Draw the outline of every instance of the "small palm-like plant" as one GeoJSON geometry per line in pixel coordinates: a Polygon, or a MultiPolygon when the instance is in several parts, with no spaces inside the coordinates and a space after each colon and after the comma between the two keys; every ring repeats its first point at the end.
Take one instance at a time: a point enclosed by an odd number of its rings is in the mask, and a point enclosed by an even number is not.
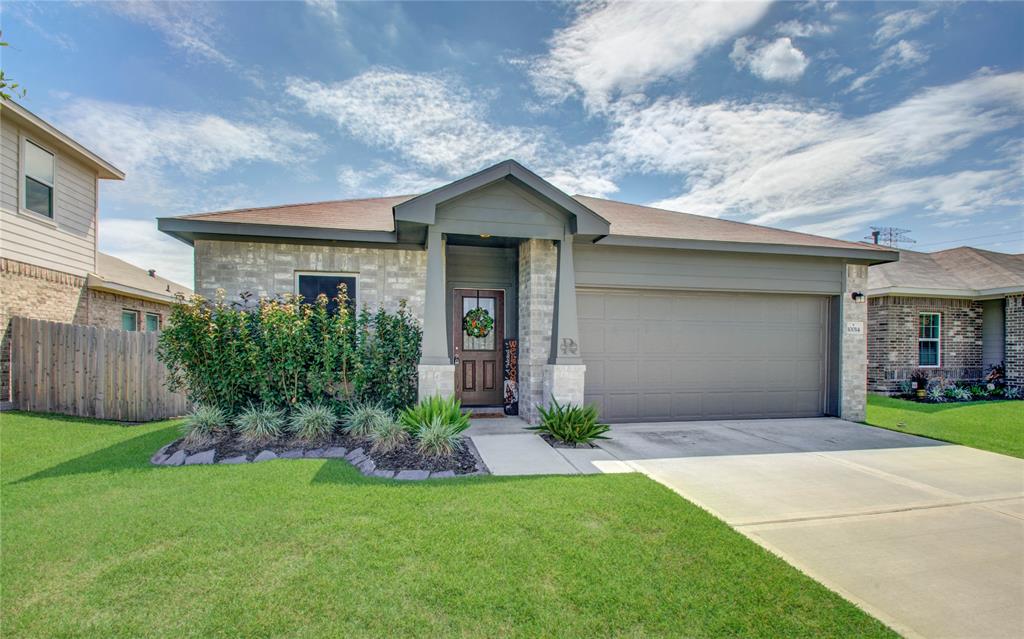
{"type": "Polygon", "coordinates": [[[208,405],[198,405],[191,414],[186,417],[181,426],[181,431],[186,446],[203,446],[217,439],[229,430],[229,418],[225,411],[216,406],[208,405]]]}
{"type": "Polygon", "coordinates": [[[461,435],[462,429],[458,424],[445,423],[440,415],[436,415],[431,422],[420,427],[417,434],[417,451],[423,455],[442,458],[451,456],[463,447],[461,435]]]}
{"type": "Polygon", "coordinates": [[[393,421],[391,415],[384,407],[377,403],[364,402],[353,404],[349,409],[345,419],[344,430],[351,435],[357,437],[371,437],[376,430],[393,421]]]}
{"type": "Polygon", "coordinates": [[[307,441],[313,441],[327,439],[332,433],[337,423],[337,418],[333,410],[328,406],[316,403],[301,403],[292,411],[289,422],[289,430],[298,438],[307,441]]]}
{"type": "Polygon", "coordinates": [[[264,444],[279,438],[283,434],[286,421],[284,412],[269,406],[258,406],[250,405],[236,417],[235,423],[240,436],[244,441],[254,444],[264,444]]]}
{"type": "Polygon", "coordinates": [[[611,428],[606,424],[598,423],[598,413],[596,407],[592,405],[580,406],[572,404],[561,405],[552,397],[552,406],[546,409],[542,406],[538,405],[541,421],[538,425],[529,427],[529,429],[548,434],[557,440],[569,444],[577,445],[589,443],[597,439],[608,439],[604,434],[611,428]]]}
{"type": "Polygon", "coordinates": [[[375,452],[387,453],[401,447],[409,441],[410,436],[403,425],[391,419],[387,419],[376,424],[370,435],[373,442],[371,449],[375,452]]]}
{"type": "Polygon", "coordinates": [[[458,434],[470,427],[469,415],[462,413],[461,402],[453,396],[446,397],[434,396],[422,400],[418,403],[403,410],[398,418],[401,424],[411,433],[416,435],[420,429],[438,420],[442,423],[450,426],[458,434]]]}

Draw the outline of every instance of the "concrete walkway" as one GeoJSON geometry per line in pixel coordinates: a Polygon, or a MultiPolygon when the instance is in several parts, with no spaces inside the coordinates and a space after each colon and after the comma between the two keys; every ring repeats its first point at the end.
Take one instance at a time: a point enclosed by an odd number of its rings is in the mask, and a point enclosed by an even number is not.
{"type": "Polygon", "coordinates": [[[834,419],[807,419],[624,425],[613,428],[611,440],[599,442],[602,449],[730,523],[737,530],[857,604],[906,636],[935,637],[1024,637],[1024,460],[901,434],[834,419]]]}
{"type": "Polygon", "coordinates": [[[575,449],[553,448],[538,435],[526,429],[528,424],[517,417],[473,419],[466,433],[471,439],[484,462],[492,474],[509,476],[524,475],[551,475],[595,474],[618,472],[637,472],[632,468],[614,458],[609,452],[599,449],[575,449]]]}

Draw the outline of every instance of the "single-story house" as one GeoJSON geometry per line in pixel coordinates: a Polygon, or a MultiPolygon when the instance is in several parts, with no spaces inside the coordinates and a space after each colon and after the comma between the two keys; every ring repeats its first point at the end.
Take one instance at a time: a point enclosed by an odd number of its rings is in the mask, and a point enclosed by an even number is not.
{"type": "Polygon", "coordinates": [[[965,246],[931,253],[901,250],[899,261],[874,266],[868,271],[868,390],[895,393],[916,369],[924,369],[932,376],[941,376],[951,381],[981,380],[993,366],[1004,364],[1008,385],[1024,386],[1024,255],[999,253],[965,246]]]}
{"type": "Polygon", "coordinates": [[[536,421],[536,406],[552,397],[560,401],[597,403],[603,419],[613,422],[834,415],[863,420],[866,396],[867,266],[898,260],[898,253],[885,248],[590,197],[568,195],[511,159],[421,195],[297,204],[160,218],[159,229],[195,247],[195,292],[211,298],[221,288],[228,295],[328,292],[344,281],[359,305],[395,307],[402,298],[422,321],[424,335],[419,374],[419,395],[456,394],[468,406],[501,405],[506,391],[503,358],[514,354],[520,414],[536,421]],[[487,334],[466,332],[464,318],[482,308],[495,324],[487,334]]]}

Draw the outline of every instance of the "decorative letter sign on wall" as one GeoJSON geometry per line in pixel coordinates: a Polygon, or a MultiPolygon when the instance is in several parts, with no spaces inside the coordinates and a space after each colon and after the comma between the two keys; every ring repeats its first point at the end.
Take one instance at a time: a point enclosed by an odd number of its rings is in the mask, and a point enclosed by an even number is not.
{"type": "Polygon", "coordinates": [[[859,335],[864,333],[864,323],[859,321],[851,321],[846,323],[846,333],[848,334],[859,335]]]}
{"type": "Polygon", "coordinates": [[[509,338],[504,340],[504,411],[506,415],[518,415],[518,340],[509,338]]]}

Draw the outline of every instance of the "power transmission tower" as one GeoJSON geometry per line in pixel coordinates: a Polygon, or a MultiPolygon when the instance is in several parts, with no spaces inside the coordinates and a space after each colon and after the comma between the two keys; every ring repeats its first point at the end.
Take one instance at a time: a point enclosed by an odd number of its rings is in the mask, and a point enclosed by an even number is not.
{"type": "Polygon", "coordinates": [[[912,244],[917,242],[905,235],[911,232],[909,229],[904,229],[893,227],[879,227],[871,226],[872,231],[870,235],[863,239],[872,240],[874,244],[880,244],[895,248],[899,248],[900,244],[912,244]]]}

